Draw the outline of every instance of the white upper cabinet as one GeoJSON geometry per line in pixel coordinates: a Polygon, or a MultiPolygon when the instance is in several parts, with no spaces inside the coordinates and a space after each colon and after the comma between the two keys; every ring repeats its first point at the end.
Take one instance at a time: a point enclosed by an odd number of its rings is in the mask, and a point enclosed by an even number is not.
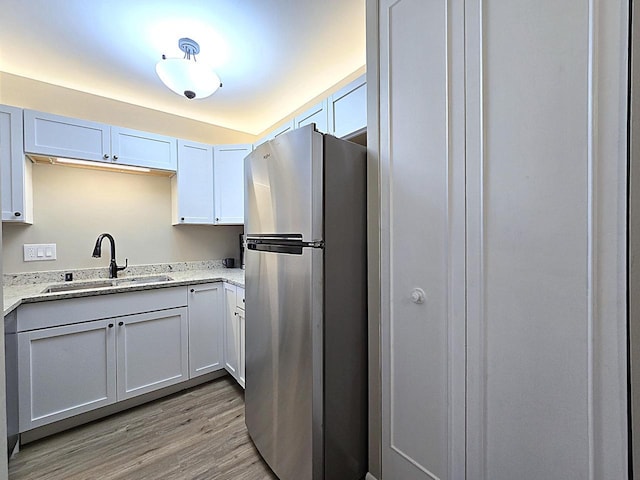
{"type": "Polygon", "coordinates": [[[112,161],[115,163],[145,167],[156,169],[175,171],[177,167],[177,156],[176,139],[161,135],[113,126],[111,128],[111,141],[112,161]]]}
{"type": "Polygon", "coordinates": [[[244,158],[252,151],[252,147],[249,143],[242,145],[223,145],[214,147],[214,166],[215,224],[244,224],[244,158]]]}
{"type": "Polygon", "coordinates": [[[160,135],[118,127],[46,113],[29,110],[24,110],[24,148],[26,153],[120,164],[175,171],[177,164],[177,146],[176,139],[160,135]]]}
{"type": "Polygon", "coordinates": [[[295,128],[299,128],[312,123],[315,123],[317,130],[323,133],[327,133],[329,131],[328,126],[328,101],[326,99],[321,102],[300,115],[296,116],[294,120],[295,128]]]}
{"type": "Polygon", "coordinates": [[[22,110],[14,107],[0,105],[0,164],[2,216],[2,221],[32,224],[33,220],[31,161],[25,157],[23,147],[23,133],[22,110]]]}
{"type": "Polygon", "coordinates": [[[331,95],[328,100],[329,126],[329,133],[340,138],[348,138],[356,134],[362,133],[367,128],[367,110],[366,77],[363,75],[343,88],[331,95]]]}
{"type": "Polygon", "coordinates": [[[315,122],[317,130],[323,133],[328,133],[336,137],[349,139],[366,131],[367,125],[367,97],[366,76],[363,75],[301,114],[273,131],[269,134],[257,141],[254,145],[254,148],[284,133],[315,122]]]}
{"type": "Polygon", "coordinates": [[[288,132],[296,128],[294,120],[291,120],[276,129],[266,136],[262,138],[255,143],[254,144],[254,148],[266,142],[275,138],[280,135],[288,132]]]}
{"type": "Polygon", "coordinates": [[[108,125],[30,110],[24,110],[24,148],[26,153],[68,158],[107,162],[111,162],[110,129],[108,125]]]}
{"type": "Polygon", "coordinates": [[[213,146],[194,142],[178,140],[178,164],[177,173],[172,180],[172,204],[173,224],[214,224],[214,183],[213,160],[213,146]]]}

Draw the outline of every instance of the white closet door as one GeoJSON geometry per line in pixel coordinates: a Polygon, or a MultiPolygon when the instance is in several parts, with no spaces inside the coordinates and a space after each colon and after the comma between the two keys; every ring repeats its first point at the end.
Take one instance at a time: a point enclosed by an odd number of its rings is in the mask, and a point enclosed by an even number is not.
{"type": "Polygon", "coordinates": [[[380,2],[380,121],[382,286],[383,437],[382,464],[384,479],[413,480],[464,478],[464,255],[464,20],[462,0],[385,0],[380,2]]]}
{"type": "Polygon", "coordinates": [[[467,145],[468,241],[467,287],[468,365],[468,459],[467,478],[476,480],[601,479],[626,478],[626,378],[624,292],[625,130],[626,38],[628,5],[624,1],[552,0],[522,0],[515,2],[467,0],[467,145]]]}

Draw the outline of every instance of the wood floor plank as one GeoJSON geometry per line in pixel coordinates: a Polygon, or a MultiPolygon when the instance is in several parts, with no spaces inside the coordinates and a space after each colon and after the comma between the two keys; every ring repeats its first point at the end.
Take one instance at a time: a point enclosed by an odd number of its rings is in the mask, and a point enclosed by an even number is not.
{"type": "Polygon", "coordinates": [[[250,480],[277,480],[255,448],[248,435],[244,421],[244,409],[243,392],[230,377],[224,377],[185,391],[26,445],[10,462],[9,473],[10,480],[250,480]]]}

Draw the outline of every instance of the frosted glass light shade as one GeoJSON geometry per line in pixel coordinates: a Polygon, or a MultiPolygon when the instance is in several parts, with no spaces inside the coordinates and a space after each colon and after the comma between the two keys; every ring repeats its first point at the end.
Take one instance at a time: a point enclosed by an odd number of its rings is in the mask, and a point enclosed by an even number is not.
{"type": "Polygon", "coordinates": [[[178,95],[199,99],[205,98],[213,94],[220,87],[220,78],[209,66],[190,60],[178,58],[172,59],[164,59],[159,61],[156,66],[156,71],[159,77],[164,84],[178,95]],[[192,97],[187,92],[193,92],[196,97],[192,97]]]}

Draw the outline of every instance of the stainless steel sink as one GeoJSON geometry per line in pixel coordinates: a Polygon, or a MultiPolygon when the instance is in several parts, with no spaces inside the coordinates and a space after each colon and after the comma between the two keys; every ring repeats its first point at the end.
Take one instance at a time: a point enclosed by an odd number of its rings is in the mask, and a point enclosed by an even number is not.
{"type": "Polygon", "coordinates": [[[49,285],[42,293],[52,293],[72,291],[111,287],[133,285],[156,283],[164,282],[173,280],[172,278],[166,275],[158,275],[154,276],[122,278],[100,280],[79,282],[72,282],[61,284],[49,285]]]}
{"type": "Polygon", "coordinates": [[[116,286],[127,285],[132,285],[152,283],[156,283],[170,281],[174,279],[166,275],[158,275],[156,276],[138,277],[124,278],[114,279],[113,281],[116,286]]]}
{"type": "Polygon", "coordinates": [[[109,287],[115,286],[113,280],[100,280],[96,281],[76,282],[64,284],[57,284],[48,286],[42,293],[50,293],[70,291],[91,289],[109,287]]]}

